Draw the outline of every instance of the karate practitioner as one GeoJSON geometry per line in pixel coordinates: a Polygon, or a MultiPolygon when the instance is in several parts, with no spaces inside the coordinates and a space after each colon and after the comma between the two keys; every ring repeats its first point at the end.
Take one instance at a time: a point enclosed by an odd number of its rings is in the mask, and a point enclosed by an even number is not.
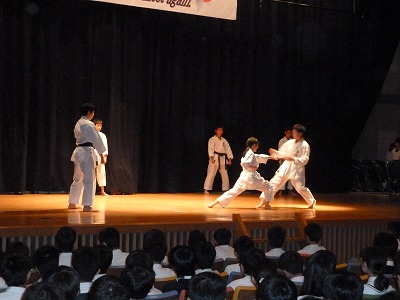
{"type": "Polygon", "coordinates": [[[310,190],[305,185],[305,165],[309,162],[310,146],[304,139],[304,135],[307,129],[301,124],[295,124],[292,129],[292,133],[293,139],[290,140],[283,144],[279,151],[271,148],[269,152],[272,156],[276,156],[284,160],[274,176],[270,181],[273,189],[273,194],[277,193],[282,186],[290,179],[292,184],[296,190],[305,200],[311,209],[315,208],[316,201],[310,190]]]}
{"type": "MultiPolygon", "coordinates": [[[[284,132],[284,137],[279,140],[278,147],[278,151],[282,146],[283,144],[290,140],[292,135],[292,131],[291,128],[287,128],[284,132]]],[[[284,184],[278,193],[285,191],[287,186],[288,193],[292,195],[293,195],[297,194],[293,192],[293,187],[290,181],[289,181],[285,184],[284,184]]],[[[283,162],[283,161],[281,158],[279,161],[280,166],[283,162]]]]}
{"type": "Polygon", "coordinates": [[[96,128],[99,133],[104,145],[106,149],[106,151],[102,153],[103,155],[104,163],[101,163],[101,159],[99,154],[98,154],[97,150],[95,150],[97,154],[97,161],[98,163],[96,169],[96,174],[97,182],[100,188],[100,194],[103,196],[107,196],[109,195],[105,192],[106,180],[106,175],[105,164],[107,163],[108,153],[108,143],[106,135],[102,132],[101,132],[103,124],[102,120],[100,119],[96,119],[92,122],[94,123],[96,128]]]}
{"type": "Polygon", "coordinates": [[[229,144],[227,140],[222,137],[223,131],[223,127],[217,127],[215,130],[215,135],[209,139],[208,144],[208,148],[209,162],[207,171],[207,175],[204,184],[204,193],[209,194],[208,190],[212,190],[214,179],[216,175],[217,171],[219,171],[221,175],[222,183],[222,190],[226,192],[229,188],[229,179],[226,165],[230,165],[233,158],[233,154],[229,144]]]}
{"type": "Polygon", "coordinates": [[[270,159],[277,159],[264,154],[255,154],[259,145],[258,139],[251,137],[246,142],[247,147],[242,156],[241,161],[242,171],[239,178],[236,182],[233,188],[223,194],[213,202],[208,205],[209,209],[218,203],[224,209],[233,199],[246,190],[258,190],[262,192],[260,196],[260,202],[256,208],[260,208],[271,209],[269,202],[273,200],[273,193],[271,184],[260,175],[257,171],[260,163],[266,163],[270,159]]]}
{"type": "Polygon", "coordinates": [[[95,194],[96,182],[96,157],[95,148],[100,154],[101,162],[104,162],[102,153],[106,152],[106,149],[100,136],[95,126],[91,121],[94,116],[94,105],[90,103],[84,103],[81,108],[81,117],[77,122],[74,129],[74,135],[76,139],[76,147],[72,154],[71,159],[74,163],[74,168],[73,183],[71,184],[69,196],[69,209],[77,209],[81,198],[84,212],[98,212],[92,208],[92,206],[95,194]]]}

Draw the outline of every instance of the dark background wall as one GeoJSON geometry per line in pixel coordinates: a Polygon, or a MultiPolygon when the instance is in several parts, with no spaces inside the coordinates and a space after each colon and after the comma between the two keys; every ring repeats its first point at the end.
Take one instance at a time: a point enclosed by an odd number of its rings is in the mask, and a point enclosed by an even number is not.
{"type": "MultiPolygon", "coordinates": [[[[307,168],[307,185],[315,192],[337,192],[350,190],[351,184],[350,164],[352,149],[378,96],[399,40],[400,30],[399,1],[312,1],[312,7],[265,1],[238,0],[237,22],[87,1],[61,0],[14,1],[0,0],[0,127],[1,137],[0,192],[33,191],[69,191],[73,166],[69,159],[74,148],[73,127],[79,116],[79,107],[84,102],[93,102],[97,108],[95,112],[104,122],[104,131],[109,138],[108,190],[126,192],[184,192],[201,191],[207,165],[207,142],[216,123],[224,124],[226,137],[231,144],[235,157],[234,163],[229,172],[232,183],[240,173],[239,159],[247,138],[254,135],[261,141],[260,153],[276,146],[285,126],[302,122],[308,129],[307,137],[312,149],[310,162],[307,168]]],[[[272,163],[259,169],[263,176],[270,180],[277,165],[272,163]]]]}

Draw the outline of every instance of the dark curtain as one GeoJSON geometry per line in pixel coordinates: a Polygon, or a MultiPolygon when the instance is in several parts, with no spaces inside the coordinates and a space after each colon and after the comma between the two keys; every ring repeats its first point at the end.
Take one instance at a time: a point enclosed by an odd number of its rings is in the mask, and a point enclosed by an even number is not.
{"type": "MultiPolygon", "coordinates": [[[[73,128],[79,116],[79,107],[84,101],[96,104],[95,115],[104,121],[103,132],[108,136],[110,153],[107,166],[108,190],[121,193],[144,192],[190,192],[202,190],[207,166],[207,139],[213,135],[214,124],[222,124],[235,156],[234,162],[229,171],[232,185],[240,173],[240,156],[245,147],[245,140],[250,136],[257,136],[261,143],[259,151],[265,153],[270,146],[276,148],[286,126],[301,123],[307,127],[307,139],[311,146],[311,159],[307,169],[307,184],[314,192],[343,192],[351,188],[351,150],[366,121],[379,93],[398,42],[400,33],[400,3],[394,0],[338,1],[313,1],[311,7],[267,1],[238,0],[237,22],[89,1],[63,0],[0,0],[0,125],[1,139],[0,192],[49,191],[68,191],[72,180],[73,164],[69,160],[74,147],[73,128]]],[[[278,166],[273,162],[259,168],[260,172],[269,180],[278,166]]]]}

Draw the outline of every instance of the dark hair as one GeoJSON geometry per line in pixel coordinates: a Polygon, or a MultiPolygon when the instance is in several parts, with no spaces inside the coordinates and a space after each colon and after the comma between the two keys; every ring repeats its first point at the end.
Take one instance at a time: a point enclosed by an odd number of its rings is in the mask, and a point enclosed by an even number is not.
{"type": "Polygon", "coordinates": [[[216,255],[216,251],[214,246],[209,242],[205,242],[194,249],[196,260],[196,265],[197,269],[203,269],[212,268],[216,255]]]}
{"type": "Polygon", "coordinates": [[[97,118],[95,118],[92,122],[95,124],[103,124],[103,121],[101,119],[97,118]]]}
{"type": "Polygon", "coordinates": [[[220,128],[222,129],[225,127],[221,124],[216,124],[214,127],[214,131],[220,128]]]}
{"type": "Polygon", "coordinates": [[[195,271],[195,256],[194,252],[191,247],[185,246],[176,246],[172,248],[168,255],[168,260],[171,266],[177,275],[177,277],[188,276],[194,275],[195,271]]]}
{"type": "Polygon", "coordinates": [[[398,242],[396,238],[393,234],[384,232],[379,232],[381,233],[377,233],[374,237],[373,246],[382,249],[384,252],[386,257],[393,258],[397,255],[398,242]]]}
{"type": "Polygon", "coordinates": [[[59,264],[59,251],[53,246],[46,245],[46,246],[39,247],[35,252],[32,258],[32,262],[39,272],[41,276],[44,280],[48,278],[57,268],[59,264]]]}
{"type": "Polygon", "coordinates": [[[77,236],[76,230],[71,227],[64,226],[59,229],[56,234],[55,238],[55,242],[58,247],[60,252],[72,252],[77,236]]]}
{"type": "Polygon", "coordinates": [[[144,234],[143,243],[143,250],[149,254],[154,260],[155,263],[161,263],[165,257],[167,253],[168,250],[165,235],[163,231],[156,229],[151,229],[144,234]]]}
{"type": "Polygon", "coordinates": [[[264,278],[266,278],[272,276],[276,276],[278,272],[277,271],[277,267],[275,263],[271,260],[267,258],[265,261],[261,261],[253,270],[252,275],[255,281],[255,285],[258,286],[260,281],[264,278]]]}
{"type": "Polygon", "coordinates": [[[398,221],[392,221],[390,222],[389,222],[387,227],[389,232],[392,234],[398,239],[400,238],[400,222],[398,221]]]}
{"type": "Polygon", "coordinates": [[[323,296],[323,281],[325,277],[329,274],[333,274],[336,269],[336,259],[335,255],[331,252],[326,250],[319,250],[308,258],[304,274],[304,281],[301,294],[306,295],[323,296]]]}
{"type": "Polygon", "coordinates": [[[207,240],[205,236],[201,231],[197,230],[191,230],[188,237],[188,246],[194,249],[199,245],[203,243],[207,242],[207,240]]]}
{"type": "Polygon", "coordinates": [[[287,251],[280,255],[280,256],[278,260],[278,265],[280,269],[288,272],[294,275],[297,274],[302,274],[303,270],[303,260],[301,256],[298,252],[294,251],[287,251]]]}
{"type": "Polygon", "coordinates": [[[54,285],[63,290],[65,294],[66,300],[75,300],[80,290],[80,282],[78,273],[72,268],[66,266],[62,266],[58,271],[54,273],[49,276],[47,282],[54,285]]]}
{"type": "Polygon", "coordinates": [[[378,299],[383,300],[400,300],[400,291],[398,290],[394,290],[396,291],[392,291],[384,294],[378,299]]]}
{"type": "Polygon", "coordinates": [[[393,273],[397,275],[400,275],[400,256],[396,256],[394,260],[394,271],[393,273]]]}
{"type": "Polygon", "coordinates": [[[262,250],[255,248],[254,248],[247,252],[245,252],[240,254],[239,259],[240,262],[243,268],[245,274],[249,275],[253,275],[257,267],[267,262],[267,259],[264,252],[262,250]]]}
{"type": "Polygon", "coordinates": [[[5,256],[9,254],[19,254],[24,255],[29,257],[30,255],[30,250],[29,248],[24,242],[20,241],[15,241],[6,245],[6,247],[5,256]]]}
{"type": "Polygon", "coordinates": [[[127,257],[125,262],[126,268],[142,267],[143,268],[153,270],[153,266],[154,262],[153,258],[147,253],[143,250],[138,249],[131,252],[127,257]]]}
{"type": "Polygon", "coordinates": [[[189,296],[191,300],[224,300],[226,297],[226,284],[223,278],[215,273],[209,272],[203,272],[198,274],[191,277],[189,284],[189,296]]]}
{"type": "Polygon", "coordinates": [[[21,300],[39,300],[37,299],[44,300],[62,300],[66,299],[65,295],[63,290],[56,286],[48,283],[38,283],[28,286],[21,297],[21,300]]]}
{"type": "Polygon", "coordinates": [[[306,127],[301,124],[295,124],[294,126],[293,124],[292,130],[294,130],[298,131],[298,132],[303,134],[303,136],[305,135],[306,131],[306,127]]]}
{"type": "Polygon", "coordinates": [[[308,223],[304,228],[304,232],[307,237],[308,235],[309,240],[312,242],[318,242],[321,240],[322,234],[322,228],[319,224],[315,223],[308,223]]]}
{"type": "Polygon", "coordinates": [[[213,238],[217,244],[218,245],[229,245],[230,241],[231,241],[232,235],[231,231],[226,228],[220,228],[216,230],[213,235],[213,238]]]}
{"type": "Polygon", "coordinates": [[[99,259],[99,265],[100,273],[102,274],[106,273],[108,268],[111,266],[113,258],[113,253],[111,249],[105,245],[101,244],[102,245],[97,245],[92,248],[98,253],[99,259]]]}
{"type": "Polygon", "coordinates": [[[71,265],[78,273],[81,281],[86,282],[91,282],[99,269],[99,260],[98,262],[99,257],[98,253],[90,246],[82,246],[72,252],[71,265]]]}
{"type": "Polygon", "coordinates": [[[120,242],[120,236],[119,232],[116,228],[112,227],[108,227],[103,229],[99,232],[98,239],[100,243],[104,243],[105,244],[113,250],[119,248],[120,242]]]}
{"type": "Polygon", "coordinates": [[[266,278],[261,282],[257,288],[256,293],[256,300],[296,300],[298,295],[297,293],[297,289],[294,283],[285,277],[283,276],[274,276],[266,278]]]}
{"type": "Polygon", "coordinates": [[[368,247],[363,249],[361,254],[361,258],[366,264],[368,269],[375,275],[378,275],[374,282],[374,286],[377,290],[382,291],[388,288],[389,284],[388,278],[384,276],[382,272],[386,266],[387,259],[383,250],[379,248],[375,247],[368,247]]]}
{"type": "Polygon", "coordinates": [[[364,286],[359,276],[356,275],[347,271],[342,271],[335,274],[330,274],[325,277],[323,285],[323,293],[324,299],[335,300],[361,300],[363,297],[363,292],[364,286]]]}
{"type": "Polygon", "coordinates": [[[152,269],[148,269],[144,268],[138,266],[131,269],[126,268],[122,271],[121,276],[121,282],[124,286],[128,292],[131,299],[144,299],[152,288],[154,284],[155,280],[155,273],[152,269]]]}
{"type": "Polygon", "coordinates": [[[82,104],[82,105],[80,109],[81,116],[86,116],[89,112],[93,112],[95,110],[95,106],[93,104],[89,103],[86,103],[82,104]]]}
{"type": "Polygon", "coordinates": [[[240,257],[241,253],[246,252],[254,248],[255,246],[254,242],[251,237],[247,236],[240,236],[240,237],[236,239],[233,245],[233,247],[239,259],[240,259],[240,257]]]}
{"type": "Polygon", "coordinates": [[[242,157],[244,157],[250,148],[254,145],[258,145],[259,143],[258,139],[254,137],[251,137],[247,139],[246,144],[247,147],[246,148],[242,154],[242,157]]]}
{"type": "Polygon", "coordinates": [[[117,277],[110,275],[104,275],[97,279],[91,286],[87,296],[87,300],[129,300],[130,298],[128,293],[124,286],[120,282],[117,277]]]}
{"type": "Polygon", "coordinates": [[[30,258],[28,256],[19,253],[15,254],[9,254],[5,256],[1,262],[1,274],[4,280],[8,286],[22,286],[26,282],[27,276],[31,269],[32,265],[30,258]]]}
{"type": "Polygon", "coordinates": [[[280,226],[273,226],[269,228],[267,232],[267,237],[269,241],[271,248],[281,248],[283,245],[285,241],[286,233],[284,229],[280,226]]]}

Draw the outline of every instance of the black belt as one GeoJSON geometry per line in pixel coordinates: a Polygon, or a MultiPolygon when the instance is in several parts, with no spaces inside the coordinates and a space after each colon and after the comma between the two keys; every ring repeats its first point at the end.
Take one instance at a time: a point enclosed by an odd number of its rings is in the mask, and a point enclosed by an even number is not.
{"type": "Polygon", "coordinates": [[[85,142],[87,143],[78,144],[77,147],[93,147],[93,143],[89,142],[85,142]]]}
{"type": "Polygon", "coordinates": [[[214,151],[215,152],[213,153],[218,155],[218,170],[222,169],[221,168],[221,164],[220,160],[223,155],[225,158],[225,169],[227,169],[227,164],[228,158],[226,153],[221,153],[214,151]]]}

